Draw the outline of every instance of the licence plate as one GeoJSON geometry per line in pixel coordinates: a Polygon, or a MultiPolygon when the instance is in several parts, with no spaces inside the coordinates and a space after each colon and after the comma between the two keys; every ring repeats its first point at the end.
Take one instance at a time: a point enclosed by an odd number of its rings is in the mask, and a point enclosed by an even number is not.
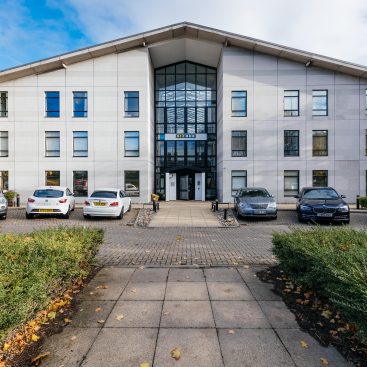
{"type": "Polygon", "coordinates": [[[334,215],[331,213],[317,213],[317,216],[320,217],[331,217],[334,215]]]}
{"type": "Polygon", "coordinates": [[[106,203],[99,202],[95,202],[94,205],[95,206],[106,206],[106,203]]]}
{"type": "Polygon", "coordinates": [[[39,209],[39,212],[52,212],[55,210],[51,209],[39,209]]]}
{"type": "Polygon", "coordinates": [[[254,213],[256,215],[265,215],[266,214],[266,210],[255,210],[254,213]]]}

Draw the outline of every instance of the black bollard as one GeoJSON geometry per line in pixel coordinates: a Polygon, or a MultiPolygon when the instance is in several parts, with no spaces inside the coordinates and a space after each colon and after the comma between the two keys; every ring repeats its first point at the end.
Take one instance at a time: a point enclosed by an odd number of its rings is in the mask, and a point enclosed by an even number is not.
{"type": "Polygon", "coordinates": [[[227,209],[224,209],[224,217],[223,215],[224,220],[227,220],[227,209]]]}
{"type": "Polygon", "coordinates": [[[20,207],[20,196],[18,193],[16,196],[16,206],[19,207],[20,207]]]}
{"type": "Polygon", "coordinates": [[[217,199],[215,202],[215,208],[217,212],[219,209],[219,202],[217,199]]]}
{"type": "Polygon", "coordinates": [[[359,199],[360,197],[358,194],[356,197],[356,209],[360,209],[360,203],[359,199]]]}
{"type": "Polygon", "coordinates": [[[153,199],[153,211],[156,212],[157,212],[157,208],[156,203],[153,199]]]}

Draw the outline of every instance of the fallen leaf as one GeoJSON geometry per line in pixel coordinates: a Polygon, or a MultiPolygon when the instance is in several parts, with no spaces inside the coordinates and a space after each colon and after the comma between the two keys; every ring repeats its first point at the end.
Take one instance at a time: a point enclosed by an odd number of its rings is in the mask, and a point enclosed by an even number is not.
{"type": "Polygon", "coordinates": [[[140,266],[139,269],[142,270],[144,269],[144,266],[140,266]]]}
{"type": "Polygon", "coordinates": [[[137,291],[136,287],[135,289],[134,287],[131,291],[132,293],[136,293],[137,291]]]}
{"type": "Polygon", "coordinates": [[[45,352],[43,353],[42,353],[33,358],[32,358],[31,362],[36,364],[37,365],[44,359],[51,354],[49,353],[51,352],[45,352]]]}
{"type": "Polygon", "coordinates": [[[47,316],[49,319],[54,319],[56,316],[56,312],[52,311],[53,312],[49,312],[47,316]]]}
{"type": "Polygon", "coordinates": [[[64,322],[66,323],[70,323],[73,321],[71,319],[65,318],[64,317],[64,322]]]}
{"type": "Polygon", "coordinates": [[[321,364],[324,365],[329,365],[329,361],[325,358],[321,357],[320,360],[321,364]]]}
{"type": "Polygon", "coordinates": [[[166,315],[171,314],[169,313],[171,312],[167,311],[162,314],[166,315]]]}
{"type": "Polygon", "coordinates": [[[227,331],[229,332],[227,333],[231,334],[235,334],[235,331],[232,329],[231,329],[227,331]]]}
{"type": "Polygon", "coordinates": [[[4,343],[3,350],[6,351],[9,349],[10,345],[9,343],[4,343]]]}
{"type": "Polygon", "coordinates": [[[0,367],[6,367],[5,362],[3,361],[0,362],[0,367]]]}
{"type": "Polygon", "coordinates": [[[150,367],[149,363],[143,362],[145,363],[141,363],[139,367],[150,367]]]}
{"type": "Polygon", "coordinates": [[[37,342],[40,338],[38,335],[34,334],[32,334],[31,339],[33,342],[37,342]]]}
{"type": "Polygon", "coordinates": [[[75,336],[73,336],[69,339],[73,341],[77,339],[77,337],[75,336]]]}
{"type": "Polygon", "coordinates": [[[328,319],[329,319],[332,314],[332,312],[328,310],[324,310],[321,314],[322,316],[328,319]]]}
{"type": "Polygon", "coordinates": [[[116,316],[116,320],[121,321],[124,317],[124,315],[122,314],[120,314],[116,316]]]}
{"type": "Polygon", "coordinates": [[[97,289],[107,289],[110,287],[107,285],[100,285],[95,288],[97,289]]]}
{"type": "Polygon", "coordinates": [[[105,320],[101,319],[102,320],[97,320],[97,323],[102,324],[106,323],[105,322],[105,320]]]}
{"type": "Polygon", "coordinates": [[[171,351],[171,357],[175,359],[175,360],[179,360],[181,357],[181,352],[177,347],[175,348],[171,351]]]}
{"type": "Polygon", "coordinates": [[[97,307],[95,310],[96,313],[100,312],[102,309],[101,307],[97,307]]]}
{"type": "Polygon", "coordinates": [[[308,348],[308,343],[303,340],[302,340],[299,342],[301,347],[304,348],[308,348]]]}
{"type": "Polygon", "coordinates": [[[89,292],[90,295],[94,295],[94,292],[89,292]]]}

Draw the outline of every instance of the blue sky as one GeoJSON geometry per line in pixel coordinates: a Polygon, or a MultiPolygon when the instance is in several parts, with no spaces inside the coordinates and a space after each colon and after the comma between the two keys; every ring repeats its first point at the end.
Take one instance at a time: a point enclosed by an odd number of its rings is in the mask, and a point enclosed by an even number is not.
{"type": "Polygon", "coordinates": [[[169,0],[47,0],[0,0],[0,70],[45,58],[84,47],[186,20],[192,22],[249,36],[365,65],[367,65],[367,0],[361,0],[267,0],[187,0],[183,1],[169,0]]]}

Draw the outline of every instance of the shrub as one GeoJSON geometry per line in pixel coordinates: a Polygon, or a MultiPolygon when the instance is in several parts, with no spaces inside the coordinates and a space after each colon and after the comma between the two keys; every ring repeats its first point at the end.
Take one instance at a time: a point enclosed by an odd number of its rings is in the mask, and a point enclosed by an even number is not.
{"type": "Polygon", "coordinates": [[[364,197],[360,197],[359,200],[360,206],[363,208],[367,208],[367,198],[365,195],[364,197]]]}
{"type": "Polygon", "coordinates": [[[9,191],[4,192],[4,197],[7,199],[8,203],[12,203],[17,193],[13,191],[9,190],[9,191]]]}
{"type": "Polygon", "coordinates": [[[310,288],[319,292],[328,298],[336,307],[342,311],[349,321],[356,324],[363,338],[367,340],[367,232],[355,230],[350,228],[317,228],[312,230],[304,229],[294,230],[290,233],[277,233],[273,235],[273,251],[280,261],[280,265],[290,278],[305,285],[310,288]]]}
{"type": "Polygon", "coordinates": [[[0,234],[0,337],[1,341],[13,329],[18,325],[30,319],[38,311],[43,310],[57,293],[66,289],[78,278],[86,276],[90,270],[97,247],[102,242],[103,234],[101,230],[78,228],[58,228],[38,231],[28,234],[0,234]]]}

